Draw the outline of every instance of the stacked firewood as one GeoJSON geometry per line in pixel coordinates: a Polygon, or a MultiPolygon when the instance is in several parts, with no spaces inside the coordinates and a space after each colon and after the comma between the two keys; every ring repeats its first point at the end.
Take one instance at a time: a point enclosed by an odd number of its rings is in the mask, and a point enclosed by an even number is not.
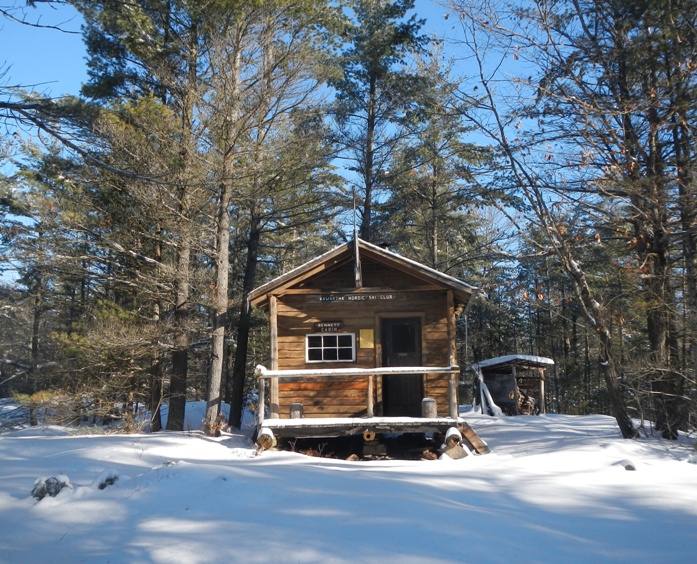
{"type": "Polygon", "coordinates": [[[533,415],[535,410],[535,400],[521,389],[518,389],[518,413],[528,415],[533,415]]]}

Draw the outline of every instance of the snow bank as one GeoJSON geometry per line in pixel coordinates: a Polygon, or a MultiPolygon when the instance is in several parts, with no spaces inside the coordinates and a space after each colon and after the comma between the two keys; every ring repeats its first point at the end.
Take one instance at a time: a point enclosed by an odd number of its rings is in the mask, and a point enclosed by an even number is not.
{"type": "Polygon", "coordinates": [[[489,445],[493,453],[456,460],[351,462],[270,451],[256,457],[249,436],[225,434],[218,438],[206,437],[199,431],[142,435],[53,436],[12,433],[0,436],[0,562],[101,562],[122,563],[297,562],[302,563],[397,562],[409,564],[471,562],[688,562],[693,559],[697,512],[697,470],[693,437],[670,443],[655,439],[623,440],[612,417],[598,416],[488,417],[469,413],[465,419],[489,445]],[[36,476],[69,476],[72,488],[38,502],[29,495],[36,476]],[[101,491],[96,485],[109,475],[118,475],[118,481],[101,491]],[[628,460],[637,470],[625,470],[628,460]]]}

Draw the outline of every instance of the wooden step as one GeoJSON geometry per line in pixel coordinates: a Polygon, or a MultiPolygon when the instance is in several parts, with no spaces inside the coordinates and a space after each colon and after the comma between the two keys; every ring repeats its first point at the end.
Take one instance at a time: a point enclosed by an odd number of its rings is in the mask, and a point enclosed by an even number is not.
{"type": "Polygon", "coordinates": [[[474,450],[479,454],[487,454],[491,452],[486,442],[482,440],[468,424],[463,422],[458,424],[458,428],[464,439],[469,445],[474,450]]]}

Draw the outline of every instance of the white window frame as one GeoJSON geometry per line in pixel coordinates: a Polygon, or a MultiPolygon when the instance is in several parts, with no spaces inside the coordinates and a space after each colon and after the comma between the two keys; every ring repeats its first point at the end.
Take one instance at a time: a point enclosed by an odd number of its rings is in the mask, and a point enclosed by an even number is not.
{"type": "Polygon", "coordinates": [[[318,333],[306,334],[305,343],[305,353],[306,363],[343,363],[356,362],[356,338],[355,333],[334,333],[325,332],[323,333],[318,333]],[[338,347],[338,337],[351,337],[351,359],[338,359],[338,352],[341,348],[345,350],[349,347],[338,347]],[[310,360],[310,354],[309,353],[311,349],[314,350],[337,350],[337,359],[310,360]],[[317,337],[322,339],[322,347],[310,347],[310,337],[317,337]],[[331,337],[337,338],[337,346],[324,346],[324,340],[331,337]]]}

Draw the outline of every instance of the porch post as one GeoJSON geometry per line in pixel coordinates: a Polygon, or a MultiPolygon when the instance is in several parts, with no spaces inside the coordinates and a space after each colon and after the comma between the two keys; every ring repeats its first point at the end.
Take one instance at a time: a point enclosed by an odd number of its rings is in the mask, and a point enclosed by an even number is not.
{"type": "Polygon", "coordinates": [[[262,377],[261,372],[258,367],[255,371],[255,375],[257,379],[258,385],[258,395],[257,418],[258,428],[263,424],[265,413],[265,379],[262,377]]]}
{"type": "Polygon", "coordinates": [[[455,372],[451,372],[448,379],[449,381],[449,416],[454,419],[457,419],[459,415],[458,411],[457,390],[457,375],[455,372]]]}
{"type": "MultiPolygon", "coordinates": [[[[278,330],[277,307],[277,297],[272,294],[269,298],[270,332],[270,344],[271,370],[278,370],[278,330]]],[[[278,378],[274,377],[269,380],[270,392],[270,403],[269,408],[270,418],[278,418],[278,407],[279,403],[278,396],[278,378]]]]}

